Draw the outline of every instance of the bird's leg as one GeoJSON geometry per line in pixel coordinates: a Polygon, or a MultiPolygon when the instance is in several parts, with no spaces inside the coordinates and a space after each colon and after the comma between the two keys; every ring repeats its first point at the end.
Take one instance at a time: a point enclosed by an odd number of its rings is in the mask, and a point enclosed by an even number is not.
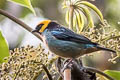
{"type": "Polygon", "coordinates": [[[61,69],[61,73],[62,71],[63,73],[66,68],[70,68],[70,63],[75,59],[72,58],[70,59],[68,59],[63,62],[64,66],[62,70],[61,69]]]}

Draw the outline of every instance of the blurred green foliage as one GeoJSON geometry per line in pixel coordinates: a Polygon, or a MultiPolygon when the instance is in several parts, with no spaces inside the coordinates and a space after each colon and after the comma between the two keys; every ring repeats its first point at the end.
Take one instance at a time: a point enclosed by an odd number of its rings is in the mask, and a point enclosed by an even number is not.
{"type": "Polygon", "coordinates": [[[103,72],[107,74],[116,80],[120,80],[120,71],[110,70],[106,70],[103,72]]]}
{"type": "Polygon", "coordinates": [[[31,1],[29,0],[7,0],[13,2],[14,2],[22,6],[26,7],[31,10],[34,14],[35,16],[36,14],[31,4],[31,1]]]}
{"type": "Polygon", "coordinates": [[[6,2],[6,0],[0,0],[0,8],[5,8],[6,2]]]}
{"type": "Polygon", "coordinates": [[[0,63],[4,62],[3,58],[4,60],[4,58],[9,56],[9,48],[7,43],[0,30],[0,63]]]}
{"type": "Polygon", "coordinates": [[[105,12],[105,17],[111,26],[112,27],[117,29],[120,30],[120,25],[118,23],[120,20],[119,16],[120,12],[120,7],[119,3],[120,5],[120,0],[105,0],[106,5],[104,6],[106,7],[105,10],[104,14],[105,12]]]}

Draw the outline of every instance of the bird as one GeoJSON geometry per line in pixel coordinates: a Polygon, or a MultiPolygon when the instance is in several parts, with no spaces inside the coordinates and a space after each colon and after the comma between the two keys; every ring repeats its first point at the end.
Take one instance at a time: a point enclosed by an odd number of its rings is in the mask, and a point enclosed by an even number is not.
{"type": "Polygon", "coordinates": [[[71,30],[61,25],[55,21],[49,20],[43,20],[45,21],[41,21],[32,32],[32,33],[37,32],[40,36],[42,39],[42,41],[49,50],[51,52],[61,57],[68,58],[77,58],[86,54],[87,54],[98,51],[102,50],[107,51],[114,53],[116,53],[115,51],[107,48],[101,47],[102,46],[97,43],[93,42],[86,37],[82,35],[78,34],[71,30]]]}

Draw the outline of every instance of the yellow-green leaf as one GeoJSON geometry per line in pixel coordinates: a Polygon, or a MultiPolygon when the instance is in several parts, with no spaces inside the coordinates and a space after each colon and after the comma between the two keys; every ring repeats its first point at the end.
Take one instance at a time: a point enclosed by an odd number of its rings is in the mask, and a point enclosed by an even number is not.
{"type": "Polygon", "coordinates": [[[83,14],[80,13],[82,12],[76,12],[76,20],[79,27],[80,31],[81,32],[84,26],[84,19],[83,14]]]}
{"type": "Polygon", "coordinates": [[[62,4],[63,8],[62,6],[63,9],[67,8],[67,6],[65,2],[63,2],[62,4]]]}
{"type": "Polygon", "coordinates": [[[90,27],[94,27],[94,23],[89,10],[87,10],[89,9],[85,7],[81,7],[83,11],[83,12],[86,17],[88,21],[88,26],[90,27]]]}
{"type": "Polygon", "coordinates": [[[9,51],[8,44],[7,44],[5,39],[2,34],[0,30],[0,62],[1,64],[4,60],[3,61],[4,57],[5,57],[9,56],[9,51]]]}
{"type": "Polygon", "coordinates": [[[85,1],[81,1],[80,4],[82,4],[86,6],[87,6],[95,11],[98,15],[101,21],[103,22],[103,16],[101,12],[96,6],[89,2],[85,1]]]}
{"type": "Polygon", "coordinates": [[[74,14],[73,19],[73,27],[77,26],[76,25],[76,16],[74,14]]]}
{"type": "Polygon", "coordinates": [[[20,5],[28,8],[29,9],[36,15],[34,10],[31,4],[31,1],[29,0],[7,0],[13,2],[14,2],[20,5]]]}
{"type": "Polygon", "coordinates": [[[106,70],[103,72],[107,74],[116,80],[120,80],[120,71],[110,70],[106,70]]]}
{"type": "Polygon", "coordinates": [[[70,14],[68,9],[66,12],[65,19],[67,24],[69,24],[69,16],[70,14]]]}

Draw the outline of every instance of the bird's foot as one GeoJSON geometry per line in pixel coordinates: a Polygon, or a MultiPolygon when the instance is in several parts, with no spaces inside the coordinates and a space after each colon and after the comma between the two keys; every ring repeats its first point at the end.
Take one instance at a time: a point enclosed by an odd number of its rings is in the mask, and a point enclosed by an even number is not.
{"type": "Polygon", "coordinates": [[[71,58],[73,59],[68,59],[64,61],[64,66],[62,70],[60,71],[63,72],[64,72],[65,69],[70,68],[71,68],[72,64],[72,61],[75,59],[71,58]]]}

